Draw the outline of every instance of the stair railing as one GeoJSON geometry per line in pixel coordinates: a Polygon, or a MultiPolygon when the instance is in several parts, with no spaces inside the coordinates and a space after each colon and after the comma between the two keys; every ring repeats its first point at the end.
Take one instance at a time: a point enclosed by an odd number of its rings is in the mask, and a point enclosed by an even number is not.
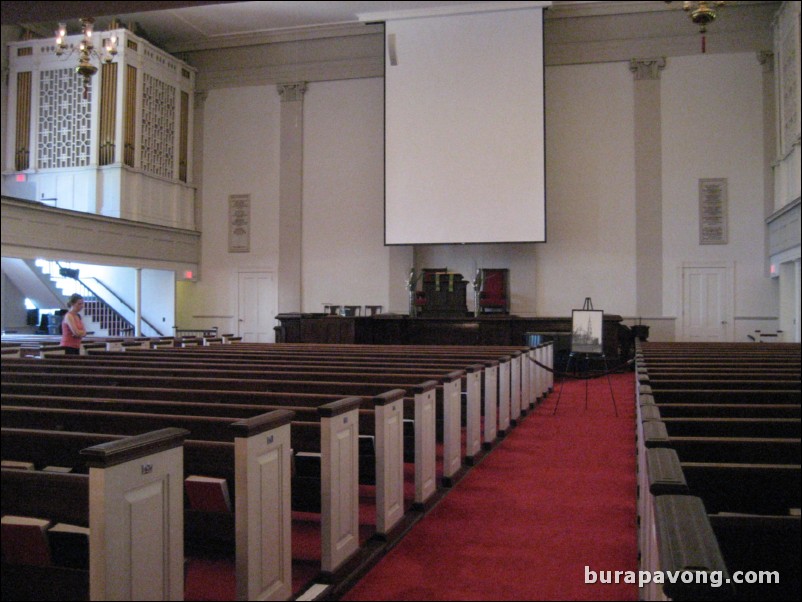
{"type": "MultiPolygon", "coordinates": [[[[94,281],[94,288],[89,286],[79,275],[78,271],[63,267],[60,263],[56,262],[59,269],[59,277],[73,279],[76,285],[76,292],[84,297],[84,312],[100,325],[102,329],[107,331],[110,336],[132,336],[135,332],[134,322],[136,313],[124,300],[101,281],[93,276],[85,279],[94,281]],[[107,300],[111,296],[116,302],[117,308],[113,307],[107,300]],[[103,289],[107,296],[99,294],[96,289],[103,289]],[[125,317],[121,313],[127,313],[132,319],[125,317]]],[[[144,318],[142,320],[153,332],[152,336],[165,336],[154,326],[144,318]]],[[[51,274],[51,278],[57,278],[56,274],[51,274]]]]}

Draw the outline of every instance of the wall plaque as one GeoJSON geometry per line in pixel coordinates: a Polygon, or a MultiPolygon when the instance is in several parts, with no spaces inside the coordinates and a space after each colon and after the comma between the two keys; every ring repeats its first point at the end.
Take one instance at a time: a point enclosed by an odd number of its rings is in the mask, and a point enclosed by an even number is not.
{"type": "Polygon", "coordinates": [[[699,179],[699,243],[703,245],[710,244],[728,244],[727,209],[728,194],[726,178],[699,179]]]}
{"type": "Polygon", "coordinates": [[[250,252],[250,195],[229,195],[229,252],[233,253],[250,252]]]}

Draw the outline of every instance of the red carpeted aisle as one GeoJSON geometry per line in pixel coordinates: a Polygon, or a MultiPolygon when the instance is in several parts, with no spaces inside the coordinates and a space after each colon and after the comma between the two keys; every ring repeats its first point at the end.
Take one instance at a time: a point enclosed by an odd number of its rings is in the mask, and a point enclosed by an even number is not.
{"type": "Polygon", "coordinates": [[[405,538],[344,596],[343,600],[637,600],[636,584],[585,583],[586,571],[637,571],[636,501],[634,423],[634,377],[628,373],[611,376],[619,416],[615,418],[608,379],[602,377],[589,382],[586,410],[585,381],[567,381],[556,414],[552,416],[560,384],[536,410],[522,420],[405,538]]]}

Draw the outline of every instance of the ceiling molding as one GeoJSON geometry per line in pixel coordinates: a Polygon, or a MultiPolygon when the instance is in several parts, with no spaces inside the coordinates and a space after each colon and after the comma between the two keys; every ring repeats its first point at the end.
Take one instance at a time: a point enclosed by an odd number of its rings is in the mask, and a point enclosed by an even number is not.
{"type": "Polygon", "coordinates": [[[491,3],[459,4],[427,8],[420,8],[404,10],[385,11],[362,13],[356,14],[360,21],[367,22],[383,22],[395,20],[446,16],[466,14],[535,8],[547,8],[553,2],[545,1],[499,1],[491,3]]]}
{"type": "Polygon", "coordinates": [[[268,44],[303,41],[350,36],[371,35],[384,32],[383,24],[371,24],[354,22],[298,28],[292,28],[245,34],[235,34],[212,37],[208,39],[167,45],[166,50],[171,53],[185,53],[268,44]]]}

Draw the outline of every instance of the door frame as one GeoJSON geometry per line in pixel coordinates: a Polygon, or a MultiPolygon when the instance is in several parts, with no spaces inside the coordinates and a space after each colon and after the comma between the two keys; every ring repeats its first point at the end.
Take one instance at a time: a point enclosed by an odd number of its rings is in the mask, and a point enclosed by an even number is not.
{"type": "Polygon", "coordinates": [[[735,303],[734,283],[735,275],[735,263],[731,261],[684,261],[678,267],[677,272],[678,284],[677,288],[678,292],[677,306],[679,318],[675,334],[676,341],[689,341],[686,323],[685,291],[686,282],[685,275],[687,271],[695,269],[714,269],[720,271],[723,276],[722,280],[721,307],[722,314],[725,318],[726,327],[723,332],[726,342],[734,341],[735,333],[734,315],[735,303]]]}
{"type": "MultiPolygon", "coordinates": [[[[253,269],[244,269],[237,269],[237,299],[236,328],[237,336],[242,336],[242,331],[241,327],[243,318],[242,310],[241,289],[241,277],[246,274],[267,275],[272,275],[274,285],[273,296],[273,305],[278,313],[278,294],[277,275],[275,270],[253,269]]],[[[271,333],[272,341],[275,342],[275,330],[271,329],[271,333]]],[[[274,326],[278,323],[273,316],[274,326]]]]}

